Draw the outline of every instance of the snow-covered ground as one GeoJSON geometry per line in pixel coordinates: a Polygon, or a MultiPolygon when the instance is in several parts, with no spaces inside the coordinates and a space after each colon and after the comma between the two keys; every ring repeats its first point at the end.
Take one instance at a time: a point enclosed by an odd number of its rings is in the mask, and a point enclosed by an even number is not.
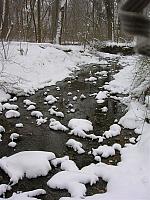
{"type": "MultiPolygon", "coordinates": [[[[54,175],[47,183],[50,188],[59,189],[65,189],[70,193],[70,197],[62,197],[61,200],[79,200],[83,199],[90,200],[149,200],[150,194],[150,174],[149,170],[150,166],[150,125],[144,118],[150,119],[149,96],[146,97],[145,102],[140,102],[135,98],[131,98],[130,94],[137,74],[136,67],[137,56],[133,56],[119,57],[119,64],[124,67],[114,76],[114,80],[104,86],[104,90],[95,95],[98,103],[103,103],[104,99],[111,98],[110,94],[126,94],[130,97],[114,97],[127,105],[127,113],[119,120],[118,124],[112,124],[108,131],[104,131],[103,136],[97,136],[91,133],[94,128],[92,122],[86,119],[79,119],[73,118],[68,123],[68,128],[55,119],[51,117],[49,128],[57,131],[66,132],[70,135],[75,134],[73,135],[88,139],[98,139],[100,143],[107,139],[121,134],[121,128],[133,129],[137,135],[141,135],[138,139],[130,138],[131,142],[122,147],[117,143],[111,145],[97,145],[99,147],[88,152],[83,148],[82,143],[73,139],[69,139],[65,145],[72,148],[80,154],[91,154],[98,163],[96,164],[93,163],[80,169],[78,167],[74,161],[70,160],[68,156],[61,158],[56,158],[55,154],[51,152],[37,151],[28,151],[20,152],[8,157],[4,157],[0,159],[0,166],[10,178],[10,182],[8,185],[4,184],[0,184],[0,195],[11,189],[12,186],[25,177],[30,178],[35,178],[39,176],[46,176],[51,169],[52,164],[55,168],[59,163],[61,171],[54,175]],[[107,191],[102,194],[96,194],[92,196],[86,196],[86,184],[94,185],[100,178],[107,182],[107,191]],[[115,155],[118,150],[121,155],[121,161],[116,166],[103,163],[100,159],[115,155]]],[[[2,60],[1,65],[2,71],[0,81],[7,88],[9,92],[13,92],[17,94],[28,93],[33,93],[38,89],[53,84],[69,75],[70,71],[82,64],[93,63],[99,63],[99,59],[87,52],[81,53],[81,47],[76,46],[63,46],[47,44],[30,44],[22,43],[20,48],[20,43],[10,43],[7,62],[2,60]],[[70,53],[63,52],[69,49],[73,50],[70,53]]],[[[38,110],[34,110],[36,103],[26,99],[23,103],[27,107],[28,112],[31,111],[31,115],[37,118],[37,126],[47,122],[47,118],[38,110]]],[[[12,195],[9,200],[32,200],[34,196],[47,193],[40,189],[38,190],[12,195]]],[[[6,118],[16,117],[20,117],[20,113],[15,109],[18,109],[17,105],[7,103],[0,106],[1,111],[9,109],[5,113],[6,118]]],[[[7,145],[14,148],[17,143],[13,141],[20,137],[16,132],[10,135],[11,142],[7,145]]],[[[64,117],[64,114],[55,110],[56,106],[52,106],[49,111],[51,116],[64,117]]],[[[57,99],[51,95],[49,95],[42,99],[51,104],[57,103],[57,99]]],[[[11,97],[1,89],[1,93],[0,102],[11,97]]],[[[1,124],[0,129],[0,136],[1,142],[6,129],[1,124]]],[[[100,55],[111,59],[114,55],[99,53],[100,55]]],[[[100,60],[101,65],[106,65],[109,63],[105,60],[100,60]]],[[[92,77],[86,82],[92,82],[96,80],[92,77]]],[[[0,198],[1,200],[6,198],[0,198]]]]}
{"type": "MultiPolygon", "coordinates": [[[[4,53],[3,48],[0,43],[0,51],[2,52],[0,56],[0,83],[6,91],[11,92],[18,94],[29,93],[34,93],[37,89],[54,84],[58,81],[60,81],[69,75],[72,70],[77,69],[79,65],[91,63],[98,63],[99,59],[95,56],[91,55],[88,50],[83,52],[83,47],[79,46],[63,46],[48,44],[23,43],[14,42],[4,44],[6,55],[6,59],[4,59],[4,53]],[[71,52],[64,52],[69,50],[71,52]]],[[[0,101],[8,99],[10,97],[2,90],[0,90],[0,101]]]]}

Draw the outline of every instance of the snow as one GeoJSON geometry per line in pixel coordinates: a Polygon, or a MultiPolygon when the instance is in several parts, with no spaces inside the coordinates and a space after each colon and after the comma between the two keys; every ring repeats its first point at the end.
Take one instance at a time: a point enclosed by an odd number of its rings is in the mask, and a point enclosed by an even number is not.
{"type": "Polygon", "coordinates": [[[47,95],[49,96],[45,97],[45,101],[49,102],[48,103],[48,104],[52,104],[58,101],[57,100],[53,95],[47,95]]]}
{"type": "Polygon", "coordinates": [[[17,128],[23,128],[23,124],[22,123],[18,123],[14,126],[17,128]]]}
{"type": "Polygon", "coordinates": [[[17,143],[13,141],[12,140],[9,144],[8,142],[8,146],[13,148],[16,147],[17,143]]]}
{"type": "Polygon", "coordinates": [[[4,109],[11,110],[17,110],[18,108],[18,106],[13,104],[6,103],[4,104],[3,105],[3,111],[4,109]]]}
{"type": "Polygon", "coordinates": [[[80,97],[81,100],[86,99],[86,96],[83,94],[81,94],[80,97]]]}
{"type": "Polygon", "coordinates": [[[58,117],[64,118],[64,114],[62,112],[58,112],[56,111],[52,108],[51,108],[47,111],[49,111],[51,115],[54,115],[58,117]]]}
{"type": "Polygon", "coordinates": [[[82,130],[87,132],[88,131],[92,131],[93,129],[92,122],[88,121],[90,120],[83,119],[79,119],[73,118],[75,119],[71,119],[68,124],[68,127],[72,129],[78,128],[82,130]]]}
{"type": "Polygon", "coordinates": [[[135,100],[131,101],[131,102],[128,107],[128,112],[119,120],[119,124],[121,124],[124,128],[135,129],[136,129],[135,131],[140,134],[139,130],[142,126],[144,122],[145,117],[147,112],[145,105],[140,104],[138,101],[134,101],[135,100]]]}
{"type": "Polygon", "coordinates": [[[10,100],[11,96],[1,89],[0,90],[0,102],[6,102],[9,98],[10,100]]]}
{"type": "Polygon", "coordinates": [[[29,107],[27,107],[28,112],[29,111],[34,110],[37,108],[33,105],[29,105],[29,107]]]}
{"type": "MultiPolygon", "coordinates": [[[[37,196],[46,194],[46,191],[42,189],[36,189],[36,190],[25,192],[13,193],[13,195],[11,197],[7,198],[0,198],[0,200],[38,200],[38,199],[34,197],[37,196]]],[[[11,188],[9,187],[11,186],[7,186],[7,189],[11,188]]]]}
{"type": "Polygon", "coordinates": [[[43,117],[43,114],[39,111],[32,111],[31,114],[31,116],[33,116],[37,118],[39,118],[43,117]]]}
{"type": "Polygon", "coordinates": [[[76,150],[78,154],[82,154],[85,153],[84,149],[82,147],[82,143],[79,142],[73,139],[69,139],[66,144],[67,146],[73,148],[75,152],[76,150]]]}
{"type": "Polygon", "coordinates": [[[110,92],[112,93],[116,93],[127,94],[131,91],[131,87],[133,83],[136,72],[136,63],[138,59],[137,56],[129,56],[127,57],[122,57],[121,61],[120,59],[120,64],[125,63],[126,67],[125,67],[118,73],[114,75],[114,81],[113,79],[110,83],[109,81],[109,85],[105,85],[104,89],[112,91],[110,92]]]}
{"type": "Polygon", "coordinates": [[[46,176],[51,169],[51,165],[50,165],[49,161],[55,158],[55,154],[50,152],[34,151],[23,151],[25,152],[20,152],[8,157],[4,157],[0,159],[0,168],[2,169],[7,173],[10,178],[11,185],[17,184],[20,178],[21,180],[24,176],[28,178],[35,178],[39,176],[46,176]]]}
{"type": "Polygon", "coordinates": [[[121,127],[117,124],[113,124],[112,126],[111,124],[109,131],[105,131],[103,135],[104,136],[107,138],[110,138],[115,136],[120,135],[121,131],[121,127]]]}
{"type": "Polygon", "coordinates": [[[20,117],[20,113],[18,111],[12,110],[10,110],[6,112],[5,115],[6,118],[16,118],[20,117]]]}
{"type": "Polygon", "coordinates": [[[94,156],[101,155],[101,157],[107,158],[107,157],[115,155],[115,151],[113,147],[112,146],[104,145],[102,146],[100,146],[96,149],[92,149],[92,153],[94,156]]]}
{"type": "Polygon", "coordinates": [[[106,106],[101,108],[102,112],[107,112],[108,110],[108,108],[106,106]]]}
{"type": "Polygon", "coordinates": [[[42,118],[42,117],[38,119],[36,119],[36,122],[38,126],[47,122],[47,118],[42,118]]]}
{"type": "Polygon", "coordinates": [[[0,125],[0,133],[1,133],[5,132],[5,128],[4,127],[0,125]]]}
{"type": "Polygon", "coordinates": [[[63,125],[58,121],[53,118],[50,119],[50,124],[49,125],[50,129],[63,131],[67,131],[69,129],[63,125]]]}
{"type": "MultiPolygon", "coordinates": [[[[4,194],[4,192],[5,194],[7,190],[11,190],[11,187],[8,185],[4,184],[0,184],[0,196],[4,194]]],[[[0,199],[1,199],[1,198],[0,197],[0,199]]]]}
{"type": "Polygon", "coordinates": [[[76,101],[78,97],[76,96],[74,96],[73,99],[73,101],[76,101]]]}
{"type": "MultiPolygon", "coordinates": [[[[93,63],[99,63],[98,57],[90,54],[88,50],[83,53],[79,52],[85,47],[79,46],[71,46],[67,47],[72,50],[69,54],[63,51],[66,47],[66,46],[55,45],[51,44],[41,44],[21,42],[21,47],[24,51],[24,55],[21,55],[19,50],[20,48],[20,42],[9,42],[9,48],[8,55],[12,54],[11,55],[12,61],[6,60],[5,62],[0,64],[0,69],[5,66],[3,72],[6,76],[0,78],[2,83],[4,82],[4,86],[6,86],[7,90],[11,93],[13,92],[19,94],[30,93],[34,93],[36,89],[42,88],[45,86],[49,86],[54,84],[58,81],[62,80],[69,75],[71,70],[75,69],[79,65],[93,63]],[[45,48],[41,48],[42,45],[45,48]]],[[[5,99],[5,100],[9,98],[9,96],[2,96],[1,95],[0,102],[5,99]]]]}
{"type": "Polygon", "coordinates": [[[20,135],[17,133],[12,133],[10,136],[10,138],[13,142],[14,139],[18,139],[20,135]]]}
{"type": "Polygon", "coordinates": [[[95,77],[89,77],[91,78],[86,78],[85,81],[93,82],[98,80],[97,79],[96,77],[95,77]]]}
{"type": "Polygon", "coordinates": [[[32,100],[26,99],[22,102],[27,106],[34,105],[36,105],[36,103],[31,101],[32,100]]]}
{"type": "Polygon", "coordinates": [[[108,95],[108,91],[100,91],[97,95],[96,97],[97,103],[103,103],[104,102],[104,98],[105,100],[108,96],[106,95],[108,95]]]}
{"type": "Polygon", "coordinates": [[[11,102],[13,102],[17,101],[17,97],[16,96],[14,97],[8,100],[11,102]]]}

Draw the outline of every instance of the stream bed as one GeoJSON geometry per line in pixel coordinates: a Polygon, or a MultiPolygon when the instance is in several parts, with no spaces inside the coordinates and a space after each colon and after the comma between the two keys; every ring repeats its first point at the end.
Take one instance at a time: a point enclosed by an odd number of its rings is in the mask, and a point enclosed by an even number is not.
{"type": "MultiPolygon", "coordinates": [[[[97,93],[103,89],[104,84],[112,80],[112,76],[119,71],[120,67],[117,59],[107,59],[108,64],[90,64],[85,66],[81,66],[79,71],[72,72],[71,75],[64,80],[59,82],[55,85],[38,90],[35,94],[28,97],[26,96],[22,96],[13,104],[17,104],[19,108],[18,110],[21,114],[20,118],[5,119],[5,110],[0,116],[0,125],[4,126],[6,130],[3,140],[0,144],[0,157],[13,155],[15,153],[22,151],[46,151],[55,153],[57,157],[62,157],[68,155],[71,160],[75,161],[78,167],[81,168],[92,163],[97,163],[92,156],[87,153],[93,148],[97,148],[101,144],[94,140],[82,138],[59,131],[54,131],[49,128],[49,119],[52,118],[58,119],[61,123],[67,126],[70,119],[75,118],[87,119],[92,122],[94,129],[93,134],[102,136],[105,130],[109,130],[110,125],[112,125],[116,119],[119,120],[124,115],[126,107],[116,100],[112,98],[107,98],[104,103],[100,104],[96,102],[94,93],[97,93]],[[27,111],[23,101],[25,99],[29,99],[36,103],[36,110],[41,111],[46,118],[48,119],[46,123],[38,127],[36,123],[36,118],[32,117],[30,111],[27,111]],[[65,116],[63,119],[58,118],[50,115],[48,110],[51,106],[43,102],[46,94],[50,94],[56,97],[59,97],[57,102],[55,104],[59,111],[63,112],[65,116]],[[74,150],[69,148],[64,144],[71,138],[81,142],[86,153],[80,155],[73,151],[74,150]],[[17,146],[14,149],[8,146],[10,134],[14,132],[18,132],[21,136],[17,142],[17,146]],[[102,71],[106,71],[108,72],[107,76],[99,76],[94,73],[102,71]],[[85,79],[91,77],[97,77],[97,81],[85,81],[85,79]],[[23,123],[24,127],[22,128],[15,128],[15,123],[23,123]],[[105,113],[100,109],[106,105],[109,110],[105,113]],[[72,104],[76,112],[70,112],[69,104],[72,104]],[[81,94],[83,94],[87,97],[84,99],[80,99],[81,94]],[[74,96],[76,96],[77,100],[73,100],[74,96]]],[[[13,186],[11,191],[6,193],[6,197],[12,196],[12,192],[33,190],[39,188],[46,189],[47,194],[40,197],[44,200],[57,200],[61,197],[70,195],[66,190],[55,190],[48,187],[46,183],[53,175],[62,170],[58,167],[51,170],[46,177],[39,177],[35,179],[30,179],[24,178],[17,184],[13,186]]],[[[131,130],[122,129],[121,134],[112,138],[106,139],[101,143],[103,146],[104,144],[111,145],[118,142],[123,147],[124,144],[129,142],[129,138],[136,137],[131,130]]],[[[105,192],[107,183],[101,179],[93,186],[87,185],[87,191],[86,195],[91,195],[105,192]]],[[[102,162],[113,165],[116,165],[121,160],[119,152],[116,152],[117,155],[106,158],[102,158],[102,162]]],[[[4,183],[8,184],[9,178],[0,168],[0,183],[4,183]]]]}

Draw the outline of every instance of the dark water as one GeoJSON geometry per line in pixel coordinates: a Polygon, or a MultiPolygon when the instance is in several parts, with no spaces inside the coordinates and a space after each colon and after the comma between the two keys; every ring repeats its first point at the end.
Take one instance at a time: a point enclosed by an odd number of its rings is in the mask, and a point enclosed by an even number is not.
{"type": "MultiPolygon", "coordinates": [[[[69,120],[73,118],[81,118],[90,120],[93,124],[94,128],[93,134],[98,135],[102,135],[104,131],[109,129],[110,125],[113,125],[115,119],[119,119],[125,113],[125,107],[116,100],[109,98],[102,104],[97,104],[95,98],[88,95],[104,89],[101,88],[104,84],[112,79],[112,75],[117,72],[120,68],[117,64],[117,60],[113,60],[109,65],[90,65],[81,67],[81,70],[74,73],[63,81],[59,82],[54,86],[48,87],[38,91],[36,94],[29,97],[19,97],[16,103],[19,107],[19,111],[21,114],[20,118],[16,119],[7,119],[4,117],[5,111],[0,117],[0,124],[6,128],[6,132],[3,137],[3,142],[0,143],[0,157],[9,156],[15,153],[28,150],[31,151],[50,151],[55,153],[57,157],[61,157],[65,155],[69,155],[70,159],[74,160],[79,168],[88,165],[92,162],[95,163],[95,162],[92,156],[87,154],[92,148],[97,148],[100,144],[96,141],[92,141],[88,139],[84,139],[68,135],[59,131],[52,131],[49,127],[49,119],[53,117],[49,114],[48,110],[50,105],[44,105],[44,93],[48,88],[48,93],[60,98],[55,104],[60,112],[61,111],[65,114],[65,118],[61,119],[58,119],[62,124],[67,125],[69,120]],[[23,100],[28,98],[32,101],[36,102],[36,109],[42,112],[44,116],[48,118],[48,122],[39,126],[36,125],[36,119],[30,115],[31,111],[27,111],[23,104],[23,100]],[[65,144],[69,138],[73,138],[82,143],[86,153],[82,155],[79,155],[71,149],[68,149],[65,144]],[[95,84],[88,82],[84,82],[85,78],[89,78],[91,76],[95,76],[94,73],[103,70],[108,71],[108,76],[100,78],[95,84]],[[9,137],[12,132],[18,132],[21,136],[17,143],[15,150],[14,150],[7,145],[10,140],[9,137]],[[75,113],[68,113],[66,108],[69,103],[73,104],[76,111],[75,113]],[[24,124],[24,128],[15,128],[15,124],[20,122],[24,124]],[[108,108],[108,113],[103,113],[100,109],[106,105],[108,108]],[[82,100],[79,98],[82,93],[88,98],[82,100]],[[77,101],[72,100],[73,95],[78,97],[77,101]],[[56,91],[56,86],[60,87],[60,91],[56,91]],[[67,96],[68,92],[72,92],[72,96],[67,96]]],[[[53,175],[60,171],[59,167],[51,170],[46,177],[40,177],[36,179],[26,179],[20,180],[18,184],[14,186],[12,191],[7,193],[6,196],[10,196],[13,191],[26,191],[41,188],[46,190],[48,193],[41,198],[45,200],[50,199],[56,200],[63,196],[69,196],[66,190],[54,190],[47,187],[46,183],[53,175]]],[[[133,136],[133,132],[123,129],[121,135],[112,138],[104,140],[103,144],[111,145],[117,142],[121,144],[122,146],[129,141],[128,139],[133,136]]],[[[87,185],[87,195],[91,195],[96,193],[105,192],[107,183],[100,179],[98,183],[92,186],[87,185]]],[[[116,165],[120,160],[119,152],[116,152],[116,155],[110,158],[102,159],[103,162],[110,164],[116,165]]],[[[0,169],[0,179],[1,183],[8,183],[9,179],[5,173],[0,169]]]]}

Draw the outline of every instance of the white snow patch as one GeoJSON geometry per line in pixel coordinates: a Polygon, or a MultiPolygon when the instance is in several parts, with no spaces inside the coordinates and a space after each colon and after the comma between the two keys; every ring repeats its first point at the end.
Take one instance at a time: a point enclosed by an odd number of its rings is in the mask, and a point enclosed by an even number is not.
{"type": "Polygon", "coordinates": [[[35,178],[39,176],[46,176],[51,169],[51,167],[49,161],[55,158],[55,154],[50,152],[34,151],[23,151],[25,152],[20,152],[8,157],[4,157],[0,159],[0,168],[4,170],[8,175],[10,177],[10,181],[12,184],[13,185],[17,183],[18,183],[19,179],[22,179],[24,176],[28,178],[35,178]]]}
{"type": "Polygon", "coordinates": [[[18,106],[13,104],[6,103],[4,104],[3,105],[3,110],[7,109],[8,110],[17,110],[18,108],[18,106]]]}
{"type": "Polygon", "coordinates": [[[113,124],[112,126],[111,124],[109,131],[105,131],[103,135],[104,136],[107,138],[110,138],[115,136],[120,135],[121,131],[121,127],[117,124],[113,124]]]}
{"type": "Polygon", "coordinates": [[[37,118],[42,118],[43,116],[43,114],[39,111],[32,111],[31,114],[31,116],[33,116],[37,118]]]}
{"type": "Polygon", "coordinates": [[[83,146],[82,143],[79,142],[73,139],[69,139],[66,144],[67,146],[73,148],[75,152],[76,151],[79,153],[77,154],[81,154],[85,153],[84,149],[81,147],[83,146]]]}
{"type": "Polygon", "coordinates": [[[29,107],[27,107],[28,112],[29,111],[34,110],[37,108],[33,105],[29,105],[29,107]]]}
{"type": "Polygon", "coordinates": [[[12,110],[10,110],[6,112],[5,115],[6,118],[14,118],[12,117],[16,118],[20,117],[20,113],[18,111],[12,110]]]}
{"type": "Polygon", "coordinates": [[[67,130],[69,129],[63,125],[58,121],[52,118],[51,117],[49,127],[54,130],[68,131],[67,130]]]}
{"type": "Polygon", "coordinates": [[[48,104],[52,104],[58,101],[57,100],[53,95],[47,95],[49,96],[45,97],[45,101],[49,102],[48,103],[48,104]]]}
{"type": "Polygon", "coordinates": [[[47,111],[49,111],[51,115],[54,115],[58,117],[64,118],[64,114],[62,112],[58,112],[56,111],[52,108],[51,108],[47,111]]]}

